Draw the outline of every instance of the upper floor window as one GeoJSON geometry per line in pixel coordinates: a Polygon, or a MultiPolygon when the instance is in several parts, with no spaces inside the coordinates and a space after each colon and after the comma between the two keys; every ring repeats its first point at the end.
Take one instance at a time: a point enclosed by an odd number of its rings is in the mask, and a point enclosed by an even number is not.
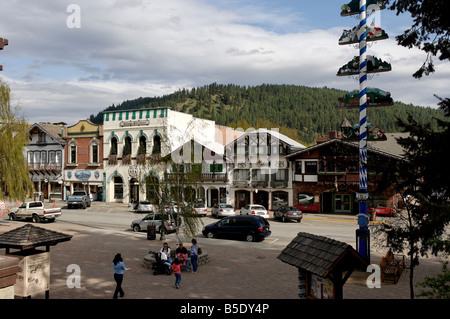
{"type": "Polygon", "coordinates": [[[153,145],[152,154],[160,154],[161,152],[161,137],[159,135],[155,135],[153,139],[153,145]]]}
{"type": "Polygon", "coordinates": [[[44,133],[39,133],[38,135],[38,139],[37,143],[40,144],[45,144],[46,142],[46,134],[44,133]]]}
{"type": "Polygon", "coordinates": [[[99,147],[97,143],[95,142],[91,144],[91,162],[94,163],[98,163],[99,156],[98,151],[99,153],[99,147]]]}
{"type": "Polygon", "coordinates": [[[117,155],[117,151],[118,145],[117,139],[116,137],[112,137],[111,140],[110,150],[110,154],[108,155],[117,155]]]}
{"type": "Polygon", "coordinates": [[[317,161],[305,161],[305,174],[317,174],[317,161]]]}
{"type": "Polygon", "coordinates": [[[295,174],[302,174],[302,161],[296,161],[295,164],[295,174]]]}
{"type": "Polygon", "coordinates": [[[126,136],[124,141],[123,156],[128,155],[130,155],[132,152],[132,142],[130,137],[128,136],[126,136]]]}
{"type": "Polygon", "coordinates": [[[70,152],[69,157],[69,163],[77,163],[77,148],[76,144],[72,143],[71,145],[70,143],[70,148],[69,150],[70,152]]]}
{"type": "Polygon", "coordinates": [[[138,154],[146,154],[146,137],[144,136],[140,136],[139,141],[138,154]]]}

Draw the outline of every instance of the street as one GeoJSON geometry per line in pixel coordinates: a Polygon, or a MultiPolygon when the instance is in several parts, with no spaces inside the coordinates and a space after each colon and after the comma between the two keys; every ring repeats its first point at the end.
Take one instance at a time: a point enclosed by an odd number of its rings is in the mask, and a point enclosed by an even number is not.
{"type": "MultiPolygon", "coordinates": [[[[269,217],[270,229],[273,233],[262,242],[254,243],[250,243],[233,240],[207,239],[201,234],[201,226],[198,234],[198,238],[209,243],[217,245],[236,245],[240,247],[263,248],[283,249],[299,232],[307,232],[332,238],[353,245],[355,241],[355,231],[358,227],[354,216],[328,216],[305,213],[302,222],[298,223],[294,221],[282,222],[269,217]]],[[[62,207],[62,215],[53,223],[42,223],[38,226],[48,227],[54,230],[63,232],[68,228],[74,228],[100,232],[105,233],[119,233],[137,238],[146,238],[146,231],[137,233],[133,231],[130,226],[133,220],[140,219],[146,216],[146,213],[135,212],[125,204],[111,203],[93,202],[91,207],[85,210],[81,209],[67,209],[65,203],[60,203],[58,207],[62,207]]],[[[202,224],[207,225],[218,221],[208,213],[207,217],[200,218],[202,224]]],[[[18,228],[25,221],[5,221],[8,217],[3,215],[3,220],[11,225],[17,225],[18,228]]],[[[167,241],[176,241],[176,237],[173,232],[172,234],[166,234],[167,241]]],[[[161,236],[157,234],[157,240],[161,236]]],[[[187,238],[183,240],[191,240],[187,238]]]]}

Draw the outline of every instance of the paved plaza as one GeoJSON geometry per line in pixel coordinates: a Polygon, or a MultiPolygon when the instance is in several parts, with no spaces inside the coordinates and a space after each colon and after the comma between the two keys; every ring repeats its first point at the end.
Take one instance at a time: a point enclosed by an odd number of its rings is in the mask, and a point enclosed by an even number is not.
{"type": "MultiPolygon", "coordinates": [[[[131,270],[125,273],[123,287],[125,291],[125,299],[298,299],[297,269],[280,261],[276,258],[284,247],[272,246],[263,243],[249,243],[249,248],[236,247],[231,239],[218,245],[216,241],[200,237],[199,244],[210,256],[210,263],[200,266],[196,274],[182,272],[181,289],[174,289],[174,276],[160,275],[154,276],[150,270],[142,266],[144,256],[151,250],[159,250],[162,244],[161,240],[149,240],[144,236],[137,237],[124,233],[102,230],[87,230],[76,227],[64,226],[64,231],[58,225],[57,230],[73,236],[72,240],[51,247],[51,280],[50,299],[108,299],[112,297],[115,286],[113,278],[112,259],[116,253],[121,253],[125,263],[131,270]],[[67,278],[72,274],[66,270],[70,264],[79,265],[81,272],[81,288],[67,288],[67,278]],[[255,244],[255,249],[250,248],[255,244]]],[[[344,299],[409,299],[409,269],[404,270],[398,284],[382,283],[381,288],[369,289],[365,283],[369,274],[364,272],[354,272],[344,287],[344,299]]],[[[441,271],[441,263],[436,259],[423,259],[415,271],[415,280],[420,281],[429,276],[441,271]]],[[[0,223],[0,233],[13,229],[3,219],[0,223]]],[[[382,254],[372,251],[372,263],[379,263],[382,254]]],[[[177,247],[174,234],[167,236],[167,240],[172,248],[177,247]]],[[[51,229],[58,223],[49,224],[51,229]]],[[[33,298],[44,298],[43,294],[33,298]]],[[[185,244],[189,249],[190,243],[185,244]]]]}

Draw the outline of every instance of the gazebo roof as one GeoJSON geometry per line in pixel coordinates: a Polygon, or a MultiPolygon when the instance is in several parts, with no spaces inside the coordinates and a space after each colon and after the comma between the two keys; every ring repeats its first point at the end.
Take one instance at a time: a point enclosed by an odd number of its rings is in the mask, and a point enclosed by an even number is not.
{"type": "Polygon", "coordinates": [[[282,252],[278,257],[281,261],[323,277],[328,277],[338,265],[339,270],[357,268],[363,266],[367,267],[367,263],[351,245],[326,237],[300,232],[282,252]]]}
{"type": "Polygon", "coordinates": [[[14,248],[23,250],[35,248],[41,246],[53,246],[61,242],[67,241],[71,240],[72,236],[58,232],[35,226],[31,224],[27,224],[23,226],[4,233],[0,235],[0,248],[14,248]]]}

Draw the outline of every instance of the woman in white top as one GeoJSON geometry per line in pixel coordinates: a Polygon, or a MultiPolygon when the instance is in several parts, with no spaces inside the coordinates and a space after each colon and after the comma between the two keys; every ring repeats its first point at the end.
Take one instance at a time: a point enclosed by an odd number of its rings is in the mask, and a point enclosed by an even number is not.
{"type": "Polygon", "coordinates": [[[171,248],[169,247],[167,242],[166,241],[163,245],[163,246],[160,251],[161,255],[161,259],[164,253],[165,254],[167,258],[167,263],[168,261],[171,265],[172,263],[171,252],[171,248]]]}

